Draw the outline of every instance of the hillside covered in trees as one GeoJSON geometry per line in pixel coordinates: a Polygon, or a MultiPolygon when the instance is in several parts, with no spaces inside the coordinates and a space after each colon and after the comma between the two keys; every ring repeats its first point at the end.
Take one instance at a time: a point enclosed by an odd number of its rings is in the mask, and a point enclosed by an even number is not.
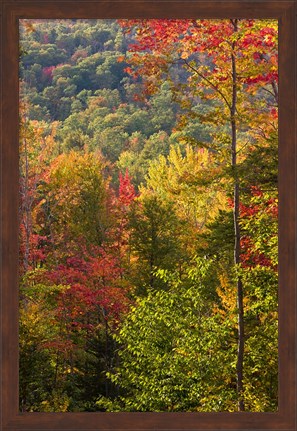
{"type": "Polygon", "coordinates": [[[277,288],[277,252],[278,80],[277,21],[227,19],[219,20],[20,20],[20,411],[277,411],[277,288]]]}

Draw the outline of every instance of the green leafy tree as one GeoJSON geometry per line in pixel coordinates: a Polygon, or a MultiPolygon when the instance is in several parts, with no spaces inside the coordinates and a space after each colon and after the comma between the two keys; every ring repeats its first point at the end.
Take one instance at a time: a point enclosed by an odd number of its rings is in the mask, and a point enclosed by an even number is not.
{"type": "Polygon", "coordinates": [[[131,230],[130,240],[132,256],[131,264],[134,270],[133,284],[137,287],[136,294],[144,294],[148,287],[153,288],[165,287],[166,283],[156,277],[155,272],[159,269],[166,269],[178,266],[181,260],[181,257],[178,237],[181,233],[183,226],[176,216],[171,202],[165,202],[152,193],[142,193],[132,206],[129,218],[130,220],[129,226],[131,230]]]}
{"type": "Polygon", "coordinates": [[[204,295],[209,286],[209,271],[212,271],[210,262],[196,257],[188,271],[187,277],[182,281],[177,274],[161,270],[157,274],[168,283],[168,290],[149,289],[146,298],[138,299],[123,323],[116,337],[119,347],[121,366],[108,376],[119,386],[122,394],[112,402],[101,397],[97,405],[103,405],[110,411],[230,411],[236,410],[236,380],[232,378],[236,345],[229,328],[230,320],[222,319],[219,314],[211,315],[211,304],[204,295]]]}

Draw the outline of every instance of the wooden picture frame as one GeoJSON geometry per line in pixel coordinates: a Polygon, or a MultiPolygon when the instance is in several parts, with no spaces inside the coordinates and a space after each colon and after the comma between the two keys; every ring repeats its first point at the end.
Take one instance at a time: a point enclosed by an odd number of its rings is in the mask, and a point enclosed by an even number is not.
{"type": "Polygon", "coordinates": [[[1,412],[1,427],[2,431],[31,430],[196,430],[208,429],[233,430],[243,429],[296,430],[296,387],[296,238],[296,45],[296,0],[260,1],[250,1],[232,0],[228,1],[172,0],[50,0],[1,0],[1,155],[2,251],[1,325],[2,329],[1,412]],[[18,20],[24,18],[66,18],[201,18],[273,18],[279,20],[279,72],[280,76],[279,91],[280,96],[279,105],[280,118],[279,123],[279,398],[278,411],[274,413],[252,413],[246,412],[224,413],[78,413],[20,413],[18,403],[18,198],[19,191],[18,180],[19,159],[18,150],[18,66],[19,59],[18,44],[18,20]]]}

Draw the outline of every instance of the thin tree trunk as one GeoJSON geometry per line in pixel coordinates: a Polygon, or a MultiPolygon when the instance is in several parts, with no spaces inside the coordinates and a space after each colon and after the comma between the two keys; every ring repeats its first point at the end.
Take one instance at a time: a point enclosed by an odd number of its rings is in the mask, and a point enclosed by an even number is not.
{"type": "Polygon", "coordinates": [[[276,104],[278,104],[278,87],[274,79],[271,84],[273,89],[274,96],[275,98],[276,104]]]}
{"type": "MultiPolygon", "coordinates": [[[[231,57],[232,67],[232,103],[230,111],[231,127],[231,134],[232,138],[231,143],[231,148],[232,158],[231,162],[235,178],[234,182],[233,201],[234,205],[233,209],[234,231],[235,236],[234,245],[234,264],[237,265],[240,263],[240,237],[239,214],[240,193],[239,190],[239,182],[236,169],[237,167],[237,133],[236,120],[237,86],[236,57],[235,57],[234,50],[237,42],[232,42],[232,49],[231,57]]],[[[239,276],[236,283],[237,287],[238,326],[237,365],[236,363],[237,383],[238,405],[238,411],[245,411],[243,392],[243,372],[244,350],[244,319],[243,296],[243,286],[241,278],[239,276]]],[[[235,32],[238,32],[237,21],[238,20],[231,20],[235,32]]]]}
{"type": "Polygon", "coordinates": [[[27,272],[29,264],[30,241],[31,229],[31,221],[30,204],[29,199],[30,201],[29,192],[29,164],[28,157],[27,142],[25,137],[24,140],[24,145],[25,167],[25,176],[24,180],[23,199],[23,205],[24,217],[23,222],[25,230],[25,245],[24,256],[23,260],[24,272],[27,272]]]}
{"type": "MultiPolygon", "coordinates": [[[[105,330],[105,372],[110,371],[109,362],[108,347],[108,324],[105,310],[106,309],[102,308],[103,312],[103,315],[105,330]]],[[[108,397],[109,397],[109,386],[107,377],[105,376],[104,384],[105,386],[105,396],[108,397]]]]}
{"type": "Polygon", "coordinates": [[[155,251],[156,235],[154,223],[155,222],[151,221],[151,246],[149,262],[150,272],[150,279],[149,284],[152,289],[154,286],[154,272],[153,274],[154,266],[154,255],[155,251]]]}

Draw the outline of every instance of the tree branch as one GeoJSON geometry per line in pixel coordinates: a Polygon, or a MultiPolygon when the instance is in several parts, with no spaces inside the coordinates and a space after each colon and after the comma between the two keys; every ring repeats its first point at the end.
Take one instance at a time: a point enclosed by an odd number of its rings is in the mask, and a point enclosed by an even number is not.
{"type": "Polygon", "coordinates": [[[223,99],[227,105],[230,111],[231,111],[231,105],[221,90],[220,90],[213,84],[211,80],[210,80],[206,77],[204,75],[191,65],[189,63],[186,59],[183,59],[183,60],[187,67],[188,67],[192,70],[199,76],[207,82],[223,99]]]}

